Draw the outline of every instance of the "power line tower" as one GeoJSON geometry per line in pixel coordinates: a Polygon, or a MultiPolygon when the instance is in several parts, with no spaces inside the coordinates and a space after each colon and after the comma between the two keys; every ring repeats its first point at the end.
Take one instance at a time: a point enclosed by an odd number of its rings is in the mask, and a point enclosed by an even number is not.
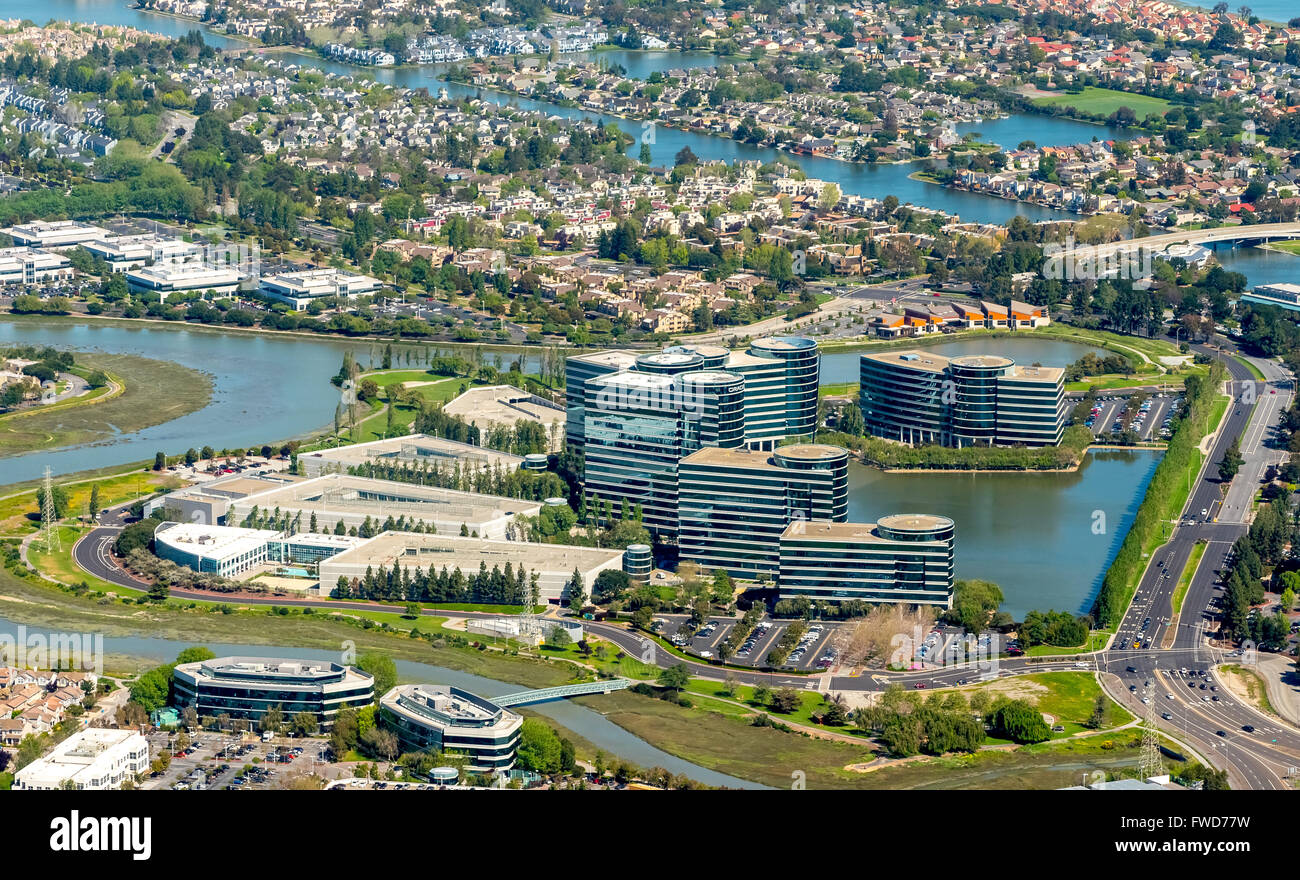
{"type": "Polygon", "coordinates": [[[55,552],[61,549],[53,491],[52,476],[51,468],[47,466],[44,470],[43,489],[41,503],[42,536],[46,553],[55,552]]]}
{"type": "Polygon", "coordinates": [[[1162,763],[1157,729],[1154,719],[1154,703],[1152,699],[1152,688],[1148,685],[1144,691],[1144,695],[1148,701],[1145,705],[1145,709],[1142,722],[1142,740],[1138,767],[1139,777],[1144,780],[1156,776],[1163,776],[1164,769],[1162,763]]]}

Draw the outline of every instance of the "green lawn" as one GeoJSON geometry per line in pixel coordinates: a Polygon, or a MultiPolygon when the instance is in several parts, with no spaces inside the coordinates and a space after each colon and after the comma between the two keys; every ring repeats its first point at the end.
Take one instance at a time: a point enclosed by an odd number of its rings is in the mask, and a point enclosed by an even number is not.
{"type": "Polygon", "coordinates": [[[1175,615],[1180,613],[1181,607],[1201,559],[1208,544],[1198,542],[1194,545],[1186,565],[1181,575],[1172,599],[1172,610],[1175,615]]]}
{"type": "Polygon", "coordinates": [[[1243,357],[1238,355],[1234,355],[1234,359],[1249,370],[1255,380],[1261,382],[1265,381],[1265,377],[1261,370],[1255,364],[1243,357]]]}
{"type": "Polygon", "coordinates": [[[1163,115],[1174,106],[1167,100],[1115,90],[1087,86],[1081,93],[1073,94],[1065,93],[1049,97],[1035,98],[1032,103],[1039,107],[1070,107],[1082,112],[1107,117],[1125,105],[1133,111],[1139,120],[1152,115],[1163,115]]]}
{"type": "Polygon", "coordinates": [[[1026,651],[1026,656],[1046,656],[1088,653],[1103,650],[1109,634],[1097,631],[1092,631],[1085,644],[1080,646],[1066,647],[1047,645],[1035,645],[1026,651]]]}

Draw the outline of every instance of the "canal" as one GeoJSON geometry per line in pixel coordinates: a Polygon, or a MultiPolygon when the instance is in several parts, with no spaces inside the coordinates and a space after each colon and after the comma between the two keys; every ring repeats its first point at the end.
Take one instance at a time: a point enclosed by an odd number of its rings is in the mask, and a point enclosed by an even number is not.
{"type": "MultiPolygon", "coordinates": [[[[766,788],[757,783],[723,774],[678,758],[651,745],[608,720],[598,712],[566,700],[528,707],[587,740],[600,749],[647,769],[658,766],[711,786],[753,789],[766,788]]],[[[434,665],[402,660],[394,660],[400,682],[449,684],[489,698],[528,689],[518,684],[499,681],[434,665]]],[[[174,662],[179,652],[197,643],[146,636],[106,636],[103,641],[104,654],[160,664],[174,662]]],[[[339,662],[339,653],[294,647],[203,642],[219,656],[266,656],[339,662]]],[[[29,637],[41,632],[49,639],[52,633],[37,626],[28,626],[21,632],[17,623],[0,617],[0,632],[16,635],[24,631],[29,637]]]]}

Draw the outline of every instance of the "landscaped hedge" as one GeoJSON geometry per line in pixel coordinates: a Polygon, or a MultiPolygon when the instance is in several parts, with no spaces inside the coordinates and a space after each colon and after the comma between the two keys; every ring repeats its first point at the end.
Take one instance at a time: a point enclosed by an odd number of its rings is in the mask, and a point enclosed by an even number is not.
{"type": "Polygon", "coordinates": [[[1165,521],[1178,517],[1186,500],[1187,484],[1186,473],[1192,466],[1200,441],[1211,430],[1210,419],[1219,390],[1227,371],[1221,362],[1215,361],[1207,377],[1189,377],[1186,381],[1186,413],[1174,431],[1165,454],[1153,475],[1133,523],[1115,559],[1108,570],[1093,609],[1093,616],[1103,628],[1117,624],[1131,600],[1144,567],[1143,550],[1155,537],[1165,521]]]}

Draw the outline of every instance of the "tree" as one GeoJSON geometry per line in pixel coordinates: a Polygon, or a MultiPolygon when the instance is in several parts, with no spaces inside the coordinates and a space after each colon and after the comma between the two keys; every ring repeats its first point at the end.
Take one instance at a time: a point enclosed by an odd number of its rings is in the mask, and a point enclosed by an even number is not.
{"type": "Polygon", "coordinates": [[[259,720],[259,729],[263,731],[279,732],[284,722],[283,711],[279,704],[268,707],[259,720]]]}
{"type": "Polygon", "coordinates": [[[356,665],[358,669],[374,676],[374,692],[377,697],[381,696],[397,685],[397,673],[394,661],[386,655],[373,652],[362,655],[356,665]]]}
{"type": "Polygon", "coordinates": [[[1224,482],[1230,482],[1236,475],[1244,461],[1243,457],[1240,451],[1238,438],[1234,438],[1219,465],[1218,472],[1220,479],[1224,482]]]}
{"type": "Polygon", "coordinates": [[[160,471],[166,469],[166,456],[163,451],[156,452],[153,468],[154,471],[160,471]]]}
{"type": "Polygon", "coordinates": [[[100,495],[99,484],[97,483],[92,485],[88,503],[88,509],[89,515],[92,519],[96,516],[100,509],[100,495]]]}
{"type": "Polygon", "coordinates": [[[302,711],[297,713],[292,717],[291,724],[291,730],[294,735],[299,736],[310,736],[316,733],[318,727],[318,723],[315,715],[310,712],[302,711]]]}
{"type": "Polygon", "coordinates": [[[550,726],[537,718],[526,718],[521,726],[519,743],[516,754],[517,763],[523,769],[548,775],[562,771],[562,746],[560,738],[550,726]]]}
{"type": "Polygon", "coordinates": [[[584,580],[579,570],[575,568],[568,585],[569,593],[569,608],[576,613],[580,612],[586,603],[586,595],[584,587],[584,580]]]}
{"type": "Polygon", "coordinates": [[[679,663],[673,666],[663,669],[658,678],[658,682],[662,687],[681,692],[689,682],[689,672],[684,663],[679,663]]]}

